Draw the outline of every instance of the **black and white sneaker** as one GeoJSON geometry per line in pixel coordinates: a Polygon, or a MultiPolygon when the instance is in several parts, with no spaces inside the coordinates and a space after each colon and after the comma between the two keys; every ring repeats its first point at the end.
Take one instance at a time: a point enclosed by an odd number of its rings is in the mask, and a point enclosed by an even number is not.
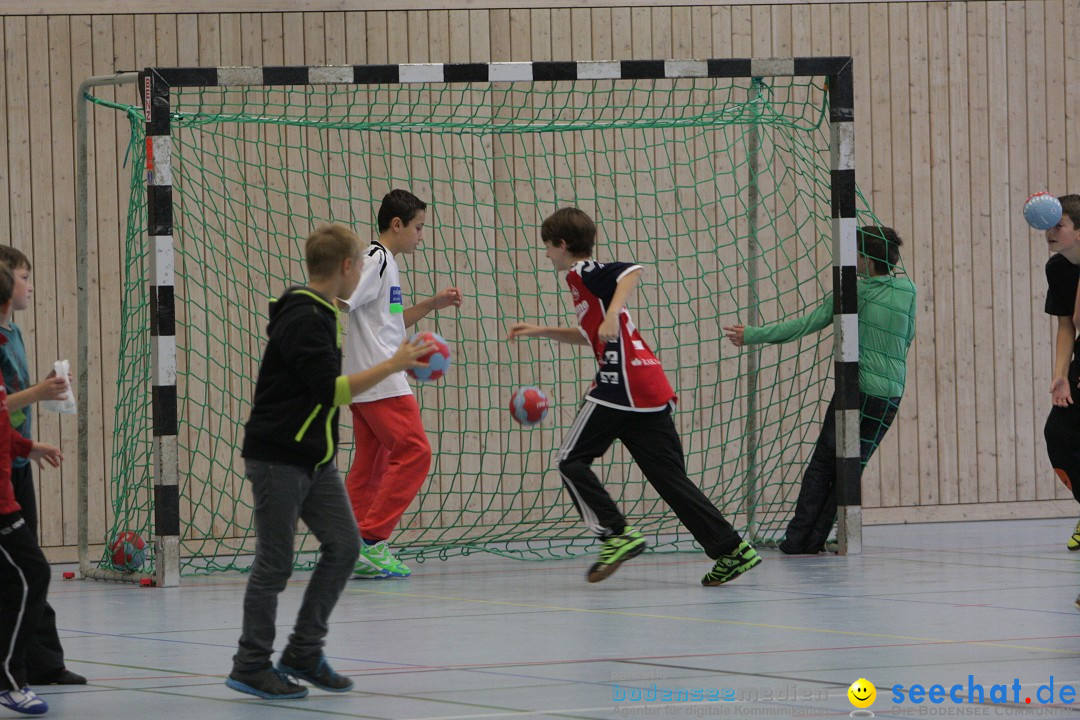
{"type": "Polygon", "coordinates": [[[305,697],[308,693],[307,688],[291,681],[287,675],[270,667],[258,671],[249,673],[239,672],[234,669],[225,681],[226,685],[236,691],[271,700],[278,699],[295,699],[305,697]]]}
{"type": "Polygon", "coordinates": [[[277,671],[284,674],[309,683],[320,689],[331,692],[346,692],[354,688],[354,684],[351,679],[338,673],[331,668],[323,654],[307,659],[296,656],[287,649],[283,653],[276,667],[277,671]]]}

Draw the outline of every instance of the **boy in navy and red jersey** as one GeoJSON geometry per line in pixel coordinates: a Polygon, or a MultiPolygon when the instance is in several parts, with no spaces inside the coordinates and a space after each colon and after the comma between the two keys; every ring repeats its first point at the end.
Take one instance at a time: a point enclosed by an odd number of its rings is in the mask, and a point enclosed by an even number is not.
{"type": "MultiPolygon", "coordinates": [[[[27,686],[26,650],[34,635],[45,605],[50,577],[50,567],[39,546],[36,534],[31,531],[16,500],[11,478],[13,458],[22,457],[59,467],[62,457],[58,447],[25,439],[12,428],[7,403],[8,394],[4,379],[0,374],[0,706],[25,714],[44,714],[49,706],[27,686]]],[[[11,299],[15,283],[12,271],[0,262],[0,305],[11,299]]]]}
{"type": "Polygon", "coordinates": [[[599,557],[586,574],[588,582],[597,582],[611,575],[625,561],[642,553],[647,545],[641,533],[630,526],[591,468],[592,461],[604,454],[616,439],[622,441],[647,479],[715,562],[713,569],[702,578],[702,585],[713,586],[728,582],[761,562],[760,558],[686,474],[683,449],[672,418],[676,397],[659,361],[642,338],[624,305],[640,280],[643,266],[623,262],[599,263],[591,259],[597,230],[590,216],[576,208],[562,208],[545,220],[540,231],[547,257],[557,271],[565,271],[578,319],[578,327],[547,327],[515,322],[509,329],[508,338],[543,337],[566,343],[591,346],[600,368],[557,455],[560,474],[588,528],[604,541],[599,557]]]}

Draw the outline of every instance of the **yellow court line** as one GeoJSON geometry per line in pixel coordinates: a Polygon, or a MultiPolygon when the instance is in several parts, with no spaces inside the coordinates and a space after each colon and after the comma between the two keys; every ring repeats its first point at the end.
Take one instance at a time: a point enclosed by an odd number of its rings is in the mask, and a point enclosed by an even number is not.
{"type": "Polygon", "coordinates": [[[1018,645],[978,640],[945,640],[933,638],[805,627],[708,618],[703,618],[612,610],[568,607],[542,604],[453,597],[415,593],[368,590],[357,590],[353,592],[392,597],[403,597],[504,606],[595,614],[613,615],[640,618],[670,620],[680,620],[779,630],[791,630],[824,634],[893,640],[914,641],[925,643],[946,645],[967,644],[1072,655],[1076,654],[1076,649],[1059,649],[1018,645]]]}

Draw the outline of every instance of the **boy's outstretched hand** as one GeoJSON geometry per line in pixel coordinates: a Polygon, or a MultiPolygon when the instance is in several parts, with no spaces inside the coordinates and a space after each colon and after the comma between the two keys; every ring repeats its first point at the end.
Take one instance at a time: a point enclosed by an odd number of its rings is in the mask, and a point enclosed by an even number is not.
{"type": "Polygon", "coordinates": [[[54,467],[59,467],[63,458],[60,449],[47,443],[33,442],[28,458],[35,461],[40,469],[44,469],[43,461],[54,467]]]}
{"type": "Polygon", "coordinates": [[[723,330],[726,336],[733,345],[737,347],[742,347],[744,344],[744,334],[745,326],[741,324],[735,324],[737,325],[723,327],[723,330]]]}
{"type": "Polygon", "coordinates": [[[389,361],[401,370],[412,368],[428,367],[428,363],[420,361],[418,359],[435,351],[436,347],[435,343],[422,341],[418,339],[415,342],[403,341],[389,361]]]}
{"type": "Polygon", "coordinates": [[[520,337],[534,337],[540,329],[540,326],[519,322],[512,324],[508,329],[506,340],[515,340],[520,337]]]}
{"type": "Polygon", "coordinates": [[[1073,402],[1067,377],[1058,377],[1053,380],[1050,389],[1052,397],[1052,405],[1059,407],[1067,407],[1073,404],[1073,402]]]}
{"type": "Polygon", "coordinates": [[[460,289],[456,287],[452,287],[443,290],[432,297],[433,309],[438,310],[451,306],[460,307],[463,302],[463,295],[460,289]]]}

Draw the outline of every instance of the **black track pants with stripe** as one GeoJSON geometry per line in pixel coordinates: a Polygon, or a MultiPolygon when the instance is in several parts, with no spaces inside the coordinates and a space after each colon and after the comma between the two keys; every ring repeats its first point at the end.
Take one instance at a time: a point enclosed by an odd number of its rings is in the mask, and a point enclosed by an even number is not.
{"type": "Polygon", "coordinates": [[[25,661],[27,646],[37,627],[46,599],[50,577],[50,567],[36,539],[19,512],[0,515],[0,691],[20,689],[27,684],[25,661]]]}
{"type": "Polygon", "coordinates": [[[669,409],[655,412],[636,412],[621,410],[585,401],[557,454],[558,467],[563,481],[588,528],[602,537],[623,532],[628,523],[591,468],[592,462],[605,453],[616,440],[621,440],[649,482],[692,534],[708,555],[714,559],[735,549],[742,540],[737,532],[697,486],[687,477],[682,446],[669,409]]]}
{"type": "Polygon", "coordinates": [[[1072,404],[1065,407],[1052,406],[1044,428],[1044,434],[1051,465],[1061,481],[1071,490],[1075,499],[1080,503],[1080,387],[1080,361],[1073,360],[1068,375],[1068,384],[1071,392],[1072,404]]]}
{"type": "MultiPolygon", "coordinates": [[[[28,682],[32,686],[56,675],[64,670],[65,666],[63,651],[58,634],[55,611],[48,602],[45,601],[36,630],[28,645],[25,658],[28,682]]],[[[21,512],[32,535],[37,536],[38,523],[36,498],[31,463],[24,466],[12,468],[12,484],[14,489],[16,502],[21,506],[21,512]]]]}

